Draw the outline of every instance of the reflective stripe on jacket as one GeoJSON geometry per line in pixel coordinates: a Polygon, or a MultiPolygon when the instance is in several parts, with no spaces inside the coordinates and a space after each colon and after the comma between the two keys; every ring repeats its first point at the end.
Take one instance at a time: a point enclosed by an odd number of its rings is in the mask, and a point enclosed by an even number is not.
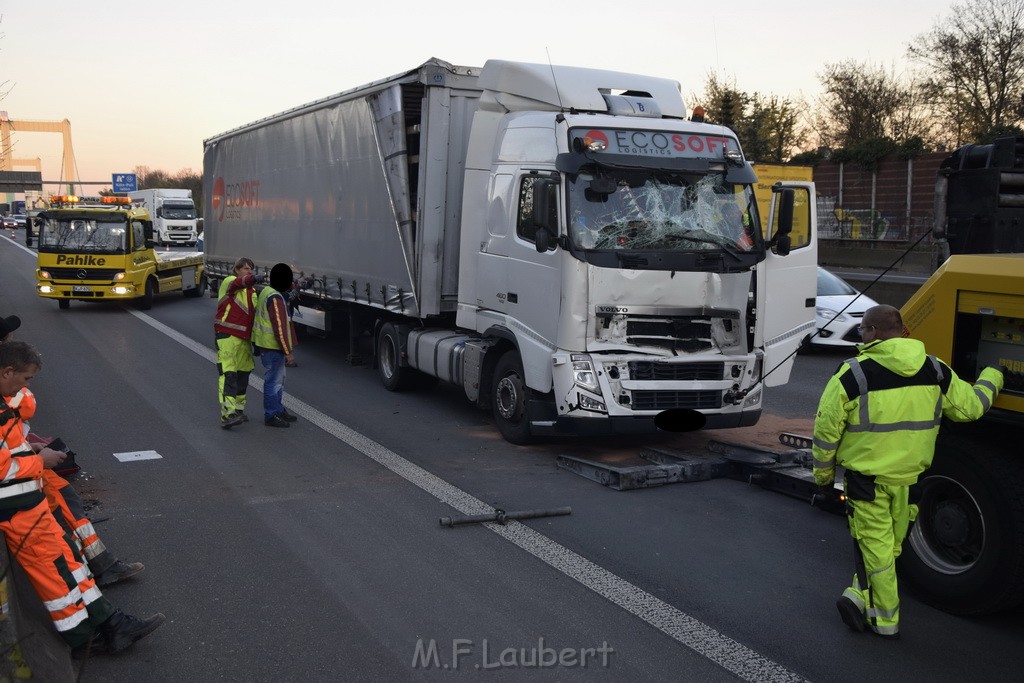
{"type": "Polygon", "coordinates": [[[876,478],[880,484],[911,485],[932,463],[935,442],[942,416],[954,421],[970,421],[978,419],[988,410],[1003,384],[1002,372],[991,368],[984,369],[975,385],[961,380],[944,362],[925,354],[923,343],[915,339],[895,338],[873,342],[861,347],[856,358],[845,361],[827,384],[820,401],[815,421],[813,447],[815,480],[821,485],[834,481],[836,465],[876,478]]]}
{"type": "Polygon", "coordinates": [[[253,288],[255,277],[250,274],[240,278],[230,276],[221,284],[220,291],[221,295],[218,304],[214,322],[214,331],[245,339],[250,339],[255,311],[255,294],[253,288]]]}

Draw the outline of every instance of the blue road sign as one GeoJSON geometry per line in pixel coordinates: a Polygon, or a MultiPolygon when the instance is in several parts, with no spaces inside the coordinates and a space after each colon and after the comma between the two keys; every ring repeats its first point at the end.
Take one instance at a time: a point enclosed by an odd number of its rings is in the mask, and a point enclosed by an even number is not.
{"type": "Polygon", "coordinates": [[[137,190],[137,178],[136,174],[122,173],[124,174],[113,174],[113,192],[132,192],[137,190]]]}

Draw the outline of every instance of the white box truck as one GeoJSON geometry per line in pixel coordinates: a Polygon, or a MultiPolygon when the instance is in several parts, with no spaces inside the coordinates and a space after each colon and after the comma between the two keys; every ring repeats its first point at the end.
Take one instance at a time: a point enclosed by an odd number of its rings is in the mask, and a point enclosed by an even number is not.
{"type": "Polygon", "coordinates": [[[194,246],[197,240],[197,214],[190,189],[151,188],[127,193],[133,203],[148,209],[153,225],[154,240],[161,245],[174,244],[194,246]]]}
{"type": "Polygon", "coordinates": [[[346,321],[351,335],[366,329],[374,334],[374,361],[385,388],[398,391],[429,375],[459,385],[470,400],[491,411],[502,436],[517,444],[548,434],[604,434],[751,425],[760,417],[763,385],[788,381],[792,351],[813,328],[816,275],[815,201],[811,182],[777,188],[774,218],[759,216],[754,191],[755,175],[732,131],[687,115],[678,83],[666,79],[580,68],[490,60],[481,70],[432,59],[413,70],[289,110],[204,141],[205,244],[207,271],[212,279],[226,277],[236,257],[249,256],[262,271],[284,261],[301,277],[295,322],[325,331],[346,321]]]}

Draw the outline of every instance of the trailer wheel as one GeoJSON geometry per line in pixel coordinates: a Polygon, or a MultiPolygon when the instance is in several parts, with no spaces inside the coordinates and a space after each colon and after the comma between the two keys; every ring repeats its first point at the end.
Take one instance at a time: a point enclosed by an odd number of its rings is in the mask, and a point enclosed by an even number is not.
{"type": "Polygon", "coordinates": [[[401,338],[397,327],[391,323],[387,323],[382,326],[378,335],[377,348],[376,352],[378,372],[384,387],[390,391],[403,391],[410,388],[413,381],[414,369],[401,365],[401,338]]]}
{"type": "Polygon", "coordinates": [[[920,513],[909,534],[900,563],[901,572],[929,604],[954,614],[977,615],[1008,609],[1024,602],[1024,466],[1018,458],[992,451],[998,448],[993,442],[980,448],[977,440],[944,435],[939,440],[933,465],[921,478],[920,513]]]}
{"type": "Polygon", "coordinates": [[[152,278],[148,278],[145,285],[144,295],[138,300],[138,308],[141,310],[151,310],[156,293],[156,281],[152,278]]]}
{"type": "Polygon", "coordinates": [[[516,351],[506,351],[498,361],[494,374],[491,399],[492,409],[496,425],[504,438],[511,443],[522,445],[528,444],[533,440],[530,427],[529,410],[530,391],[526,384],[522,364],[516,351]]]}
{"type": "Polygon", "coordinates": [[[58,305],[60,310],[65,310],[69,309],[70,303],[69,299],[58,299],[58,305]]]}

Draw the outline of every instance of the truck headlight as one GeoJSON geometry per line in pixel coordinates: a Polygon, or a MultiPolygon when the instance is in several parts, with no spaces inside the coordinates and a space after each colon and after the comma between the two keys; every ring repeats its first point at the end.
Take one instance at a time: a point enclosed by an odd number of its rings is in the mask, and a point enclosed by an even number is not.
{"type": "Polygon", "coordinates": [[[51,275],[50,274],[47,270],[40,270],[39,277],[42,279],[48,279],[46,280],[52,279],[51,275]]]}
{"type": "Polygon", "coordinates": [[[125,279],[126,277],[126,273],[122,271],[115,274],[113,278],[114,281],[120,281],[125,279]]]}
{"type": "Polygon", "coordinates": [[[120,285],[112,288],[112,293],[118,295],[126,295],[131,293],[132,287],[128,285],[120,285]]]}
{"type": "Polygon", "coordinates": [[[595,370],[592,362],[587,355],[574,355],[572,357],[574,383],[581,387],[589,390],[595,393],[600,393],[595,370]]]}

